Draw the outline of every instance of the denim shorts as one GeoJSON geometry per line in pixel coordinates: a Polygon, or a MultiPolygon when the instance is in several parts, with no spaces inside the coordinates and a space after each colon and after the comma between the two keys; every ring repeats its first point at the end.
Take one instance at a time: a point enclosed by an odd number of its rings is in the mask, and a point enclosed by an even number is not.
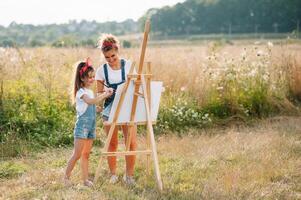
{"type": "Polygon", "coordinates": [[[103,121],[108,121],[112,106],[113,102],[111,103],[106,107],[103,109],[102,113],[102,117],[103,121]]]}
{"type": "Polygon", "coordinates": [[[79,139],[95,139],[96,137],[96,122],[95,118],[80,117],[76,122],[74,130],[74,138],[79,139]]]}

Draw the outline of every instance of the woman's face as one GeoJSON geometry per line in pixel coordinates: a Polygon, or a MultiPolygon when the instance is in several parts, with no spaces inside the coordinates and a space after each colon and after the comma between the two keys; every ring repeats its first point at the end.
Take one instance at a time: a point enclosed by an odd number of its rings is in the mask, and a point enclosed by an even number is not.
{"type": "Polygon", "coordinates": [[[119,62],[119,58],[118,51],[116,49],[112,49],[106,52],[103,52],[104,56],[106,60],[110,66],[118,66],[119,62]]]}

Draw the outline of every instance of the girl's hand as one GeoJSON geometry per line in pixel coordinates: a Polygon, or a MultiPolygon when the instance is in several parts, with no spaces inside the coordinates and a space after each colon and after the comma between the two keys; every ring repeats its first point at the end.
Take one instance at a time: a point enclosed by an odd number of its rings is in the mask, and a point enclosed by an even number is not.
{"type": "Polygon", "coordinates": [[[96,106],[96,112],[98,113],[102,112],[102,108],[100,106],[96,106]]]}

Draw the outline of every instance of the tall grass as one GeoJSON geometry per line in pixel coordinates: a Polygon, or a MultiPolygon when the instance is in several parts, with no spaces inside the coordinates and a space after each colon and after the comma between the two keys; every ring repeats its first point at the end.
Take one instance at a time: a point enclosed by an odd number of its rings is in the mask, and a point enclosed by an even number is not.
{"type": "MultiPolygon", "coordinates": [[[[264,117],[281,113],[299,113],[296,105],[299,101],[301,96],[301,58],[300,54],[301,46],[294,44],[282,44],[274,45],[272,43],[239,45],[234,46],[213,42],[203,46],[181,46],[151,47],[147,49],[146,61],[151,61],[155,80],[163,80],[165,88],[156,129],[157,133],[170,132],[180,133],[192,127],[199,127],[210,126],[227,119],[237,119],[246,120],[256,117],[264,117]]],[[[81,48],[69,49],[38,48],[34,49],[6,49],[0,48],[0,70],[1,74],[0,101],[0,128],[1,156],[8,156],[19,155],[28,151],[28,146],[35,149],[50,146],[69,145],[72,141],[72,131],[74,122],[75,112],[69,101],[69,92],[72,73],[74,63],[89,56],[94,62],[94,66],[98,67],[104,61],[98,50],[81,48]],[[11,148],[15,145],[19,148],[11,148]]],[[[122,50],[121,55],[132,60],[138,60],[139,48],[122,50]]]]}

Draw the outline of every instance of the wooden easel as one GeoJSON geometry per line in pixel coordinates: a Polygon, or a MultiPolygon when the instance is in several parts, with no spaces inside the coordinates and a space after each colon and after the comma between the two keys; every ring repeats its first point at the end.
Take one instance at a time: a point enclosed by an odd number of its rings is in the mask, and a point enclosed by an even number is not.
{"type": "Polygon", "coordinates": [[[100,157],[97,169],[95,175],[94,182],[98,181],[101,165],[101,160],[103,156],[123,156],[128,155],[147,154],[147,173],[149,173],[149,169],[150,155],[152,155],[157,184],[160,191],[162,191],[163,187],[159,168],[157,152],[155,141],[154,133],[152,123],[150,106],[151,98],[151,67],[150,63],[148,63],[147,68],[147,73],[143,75],[143,69],[145,52],[147,43],[148,35],[150,28],[150,23],[148,19],[145,24],[144,38],[143,39],[141,54],[140,55],[139,66],[137,74],[133,74],[134,64],[132,65],[126,81],[121,93],[120,99],[117,105],[116,111],[114,115],[106,142],[100,157]],[[134,91],[133,102],[131,111],[130,122],[124,124],[129,125],[129,135],[127,138],[126,146],[126,150],[122,152],[108,152],[108,150],[115,127],[123,124],[117,123],[117,122],[121,108],[123,104],[124,98],[127,91],[129,85],[132,80],[134,80],[135,89],[134,91]],[[145,102],[146,116],[146,123],[138,123],[147,125],[147,150],[130,151],[130,147],[131,139],[133,134],[135,123],[136,108],[138,99],[138,96],[142,96],[145,102]],[[140,86],[142,85],[143,93],[139,93],[140,86]]]}

